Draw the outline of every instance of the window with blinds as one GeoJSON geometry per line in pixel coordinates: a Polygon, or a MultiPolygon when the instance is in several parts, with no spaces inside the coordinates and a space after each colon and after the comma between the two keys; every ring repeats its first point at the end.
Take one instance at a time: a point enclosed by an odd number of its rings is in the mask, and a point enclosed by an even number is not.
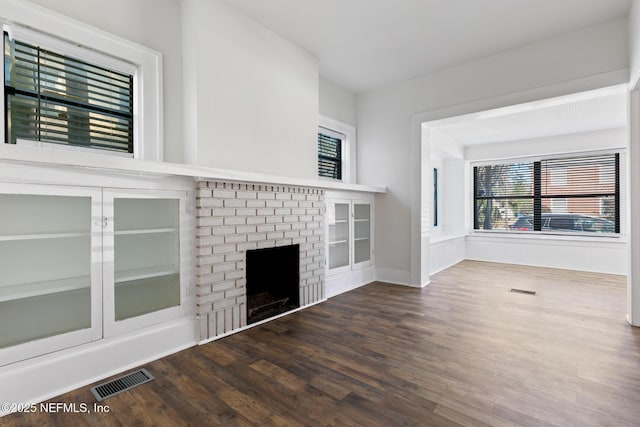
{"type": "Polygon", "coordinates": [[[586,233],[620,233],[620,154],[612,154],[553,159],[543,159],[539,161],[478,166],[474,167],[474,230],[499,230],[586,233]]]}
{"type": "Polygon", "coordinates": [[[20,139],[45,142],[127,153],[133,153],[133,76],[125,74],[16,40],[4,33],[4,54],[5,142],[14,144],[20,139]]]}
{"type": "Polygon", "coordinates": [[[318,134],[318,176],[339,180],[342,180],[342,163],[343,137],[332,131],[326,131],[321,128],[318,134]]]}

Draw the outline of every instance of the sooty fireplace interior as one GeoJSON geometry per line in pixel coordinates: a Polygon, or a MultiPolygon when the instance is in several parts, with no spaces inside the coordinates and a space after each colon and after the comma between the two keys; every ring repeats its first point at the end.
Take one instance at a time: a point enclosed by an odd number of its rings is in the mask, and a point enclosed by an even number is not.
{"type": "Polygon", "coordinates": [[[299,292],[299,245],[288,245],[279,247],[251,250],[246,251],[246,280],[247,302],[247,323],[250,324],[300,307],[299,292]]]}

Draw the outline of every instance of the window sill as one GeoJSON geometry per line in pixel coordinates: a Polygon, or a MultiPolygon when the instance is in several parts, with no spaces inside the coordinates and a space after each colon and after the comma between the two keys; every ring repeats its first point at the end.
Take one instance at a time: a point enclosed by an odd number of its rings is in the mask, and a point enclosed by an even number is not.
{"type": "Polygon", "coordinates": [[[536,241],[544,240],[549,241],[585,242],[596,242],[620,244],[626,244],[628,240],[626,235],[613,235],[609,234],[595,235],[576,235],[568,233],[547,233],[520,231],[514,232],[493,230],[492,232],[488,230],[482,231],[473,230],[467,237],[472,238],[521,239],[536,241]]]}
{"type": "Polygon", "coordinates": [[[467,236],[464,234],[452,234],[450,235],[440,235],[432,237],[430,237],[430,241],[429,239],[430,244],[436,244],[445,242],[458,239],[464,238],[467,236]]]}
{"type": "Polygon", "coordinates": [[[88,153],[98,155],[114,156],[128,158],[134,158],[133,153],[128,153],[85,147],[53,143],[42,141],[38,141],[22,139],[17,139],[15,146],[20,147],[38,148],[38,149],[51,151],[72,152],[88,153]]]}

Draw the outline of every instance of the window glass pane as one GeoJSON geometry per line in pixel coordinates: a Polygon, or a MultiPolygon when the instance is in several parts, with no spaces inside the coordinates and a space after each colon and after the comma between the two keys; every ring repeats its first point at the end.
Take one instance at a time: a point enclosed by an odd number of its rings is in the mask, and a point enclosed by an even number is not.
{"type": "Polygon", "coordinates": [[[510,196],[533,196],[533,163],[520,163],[480,166],[475,168],[476,172],[476,197],[483,197],[510,196]]]}
{"type": "Polygon", "coordinates": [[[615,194],[615,157],[611,155],[601,156],[545,160],[541,161],[541,196],[561,195],[615,194]]]}
{"type": "Polygon", "coordinates": [[[615,232],[616,163],[614,155],[599,155],[573,158],[542,160],[541,165],[541,198],[543,225],[546,216],[549,231],[575,232],[615,232]]]}
{"type": "Polygon", "coordinates": [[[485,199],[483,200],[476,200],[476,219],[477,229],[484,230],[516,230],[520,231],[533,230],[533,199],[502,199],[498,200],[492,199],[485,199]]]}
{"type": "Polygon", "coordinates": [[[342,179],[342,149],[343,139],[318,132],[318,174],[322,177],[326,177],[339,180],[342,179]]]}

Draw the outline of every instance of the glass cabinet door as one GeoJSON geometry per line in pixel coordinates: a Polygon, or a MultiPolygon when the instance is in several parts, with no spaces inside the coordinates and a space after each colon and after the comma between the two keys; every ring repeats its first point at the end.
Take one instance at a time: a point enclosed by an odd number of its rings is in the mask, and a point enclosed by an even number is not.
{"type": "MultiPolygon", "coordinates": [[[[32,194],[0,193],[0,350],[8,349],[24,358],[98,339],[101,332],[99,300],[100,288],[92,289],[92,272],[99,274],[100,238],[99,217],[91,219],[100,213],[98,192],[43,188],[43,192],[57,195],[36,194],[32,187],[32,194]],[[24,351],[14,349],[22,343],[24,351]]],[[[12,358],[0,357],[0,364],[12,358]]],[[[24,193],[25,189],[21,188],[16,190],[24,193]]]]}
{"type": "Polygon", "coordinates": [[[371,260],[371,205],[362,203],[354,203],[354,263],[356,264],[371,260]]]}
{"type": "Polygon", "coordinates": [[[329,269],[333,269],[341,267],[348,266],[350,262],[350,250],[349,246],[350,232],[349,212],[350,206],[348,202],[343,203],[330,203],[328,207],[327,218],[328,225],[329,265],[329,269]]]}
{"type": "Polygon", "coordinates": [[[105,335],[111,335],[165,320],[168,312],[179,310],[182,302],[181,292],[180,243],[180,218],[181,200],[177,197],[170,197],[170,192],[150,192],[158,197],[136,197],[136,193],[130,193],[105,190],[105,206],[110,222],[105,242],[112,243],[112,248],[105,248],[105,258],[109,261],[105,265],[105,272],[106,295],[105,302],[105,335]]]}

